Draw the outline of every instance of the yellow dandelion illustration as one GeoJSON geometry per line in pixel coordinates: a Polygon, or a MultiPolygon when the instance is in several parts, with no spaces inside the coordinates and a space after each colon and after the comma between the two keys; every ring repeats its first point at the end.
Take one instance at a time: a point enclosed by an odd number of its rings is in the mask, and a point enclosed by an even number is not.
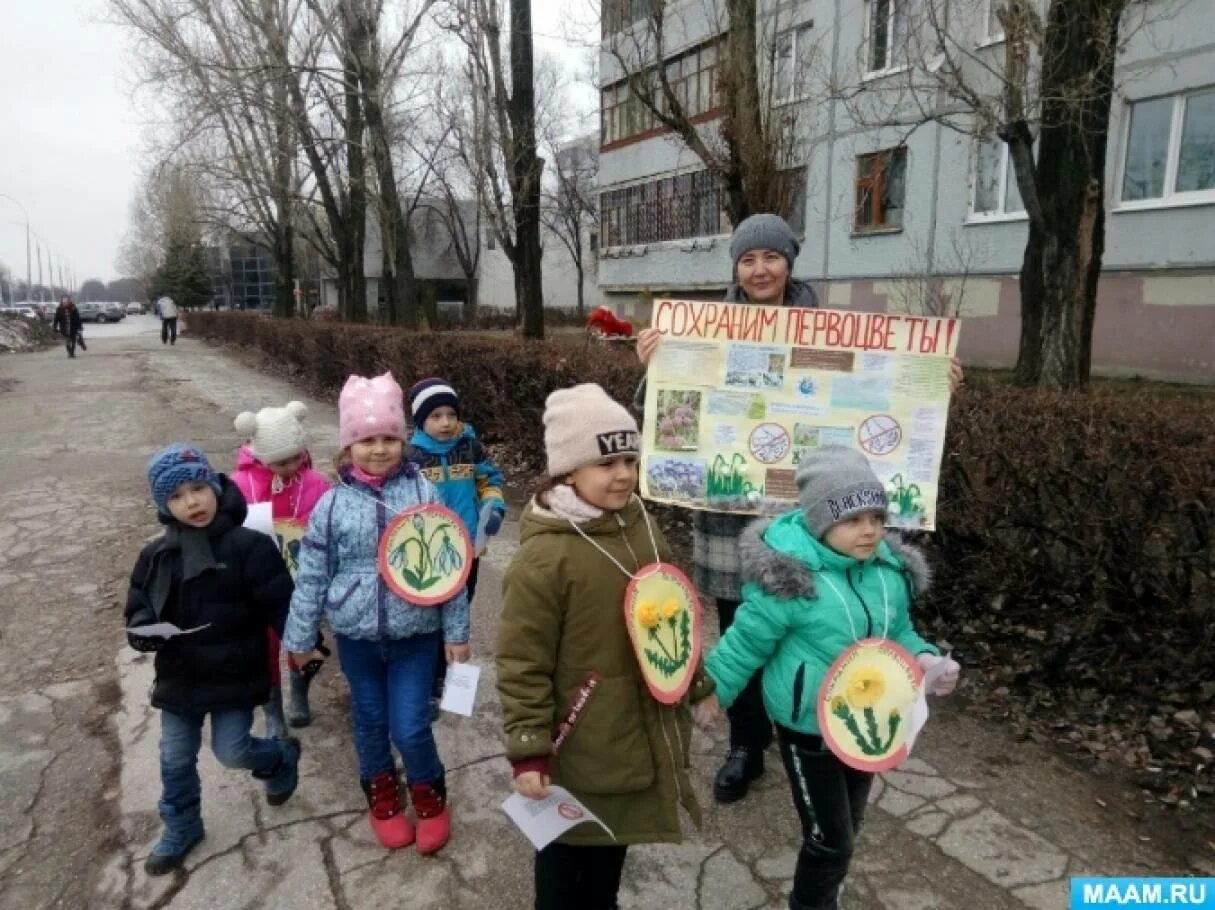
{"type": "Polygon", "coordinates": [[[659,610],[656,604],[651,601],[644,601],[639,604],[636,611],[637,621],[645,628],[651,630],[655,629],[659,626],[660,622],[659,610]]]}
{"type": "Polygon", "coordinates": [[[682,611],[682,607],[675,598],[670,598],[664,604],[662,610],[662,618],[669,621],[675,619],[682,611]]]}
{"type": "Polygon", "coordinates": [[[885,682],[882,674],[874,668],[863,667],[856,670],[849,678],[845,690],[848,703],[854,708],[861,709],[872,707],[881,699],[885,692],[885,682]]]}

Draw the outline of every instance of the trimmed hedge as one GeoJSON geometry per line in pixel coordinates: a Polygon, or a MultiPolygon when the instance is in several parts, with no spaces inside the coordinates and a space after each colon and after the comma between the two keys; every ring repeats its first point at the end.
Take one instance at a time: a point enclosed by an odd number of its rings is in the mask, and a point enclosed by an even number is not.
{"type": "MultiPolygon", "coordinates": [[[[936,571],[936,584],[918,615],[934,634],[949,639],[992,687],[1005,686],[1054,723],[1064,713],[1098,729],[1107,722],[1135,732],[1142,760],[1160,764],[1165,737],[1143,735],[1149,715],[1200,709],[1210,724],[1215,697],[1211,658],[1215,645],[1215,399],[1201,390],[1184,394],[1149,385],[1133,392],[1109,387],[1068,395],[1001,387],[973,377],[954,399],[942,473],[937,533],[922,536],[936,571]]],[[[198,313],[189,315],[189,331],[206,338],[257,346],[276,362],[290,366],[320,391],[335,392],[348,374],[391,371],[405,386],[423,376],[443,375],[460,390],[466,415],[487,441],[508,449],[513,465],[535,474],[544,468],[542,410],[549,391],[580,382],[596,381],[621,402],[629,401],[642,372],[631,350],[602,345],[580,348],[472,333],[413,334],[398,330],[275,319],[244,314],[198,313]]],[[[1214,746],[1200,726],[1186,745],[1169,747],[1178,768],[1191,759],[1176,757],[1176,750],[1214,746]]]]}
{"type": "Polygon", "coordinates": [[[1215,399],[1201,392],[1171,395],[1149,387],[1135,392],[1107,389],[1069,395],[1006,387],[966,387],[954,398],[941,481],[938,531],[931,540],[938,585],[929,607],[942,628],[977,623],[1006,638],[1015,649],[1016,682],[1039,681],[1130,695],[1149,687],[1162,693],[1182,692],[1209,703],[1215,692],[1203,692],[1202,683],[1210,681],[1215,633],[1215,399]]]}
{"type": "Polygon", "coordinates": [[[319,393],[335,393],[350,374],[373,375],[389,370],[407,391],[412,382],[433,375],[450,380],[461,395],[462,413],[486,443],[510,443],[522,468],[539,473],[544,467],[542,414],[546,397],[553,390],[588,381],[597,382],[619,401],[629,402],[643,371],[631,348],[594,344],[575,346],[548,341],[531,343],[507,334],[456,332],[417,333],[383,327],[283,319],[246,313],[202,312],[188,315],[188,333],[209,339],[257,347],[274,361],[301,375],[319,393]]]}

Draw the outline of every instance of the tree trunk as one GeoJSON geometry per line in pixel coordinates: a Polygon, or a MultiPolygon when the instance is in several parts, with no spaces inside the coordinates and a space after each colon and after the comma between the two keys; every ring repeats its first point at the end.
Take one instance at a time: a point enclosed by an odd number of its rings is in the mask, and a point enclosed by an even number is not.
{"type": "Polygon", "coordinates": [[[476,321],[478,308],[478,282],[476,276],[466,276],[465,295],[465,299],[463,309],[463,320],[466,326],[470,326],[474,325],[476,321]]]}
{"type": "Polygon", "coordinates": [[[290,222],[280,218],[276,222],[274,258],[276,269],[276,291],[273,314],[280,317],[290,318],[295,315],[294,279],[295,275],[294,254],[294,233],[290,222]]]}
{"type": "Polygon", "coordinates": [[[1052,0],[1043,44],[1042,117],[1035,182],[1042,218],[1032,219],[1021,281],[1022,334],[1015,379],[1021,384],[1068,390],[1086,387],[1090,379],[1092,336],[1104,243],[1104,192],[1106,155],[1119,23],[1126,0],[1052,0]]]}
{"type": "Polygon", "coordinates": [[[508,110],[514,149],[510,164],[513,214],[516,233],[515,281],[517,305],[522,315],[523,337],[539,339],[544,337],[544,303],[541,266],[540,219],[541,163],[536,150],[535,105],[531,0],[517,0],[510,5],[511,37],[510,45],[511,91],[508,110]]]}
{"type": "Polygon", "coordinates": [[[372,11],[368,5],[361,5],[357,17],[356,41],[352,41],[352,52],[357,58],[360,77],[362,109],[365,118],[368,140],[379,181],[383,265],[382,288],[386,312],[381,315],[381,322],[416,328],[418,324],[418,307],[408,225],[397,186],[390,139],[381,104],[382,85],[383,81],[378,36],[378,13],[372,11]]]}
{"type": "Polygon", "coordinates": [[[368,319],[364,255],[367,211],[365,136],[365,119],[359,87],[360,73],[359,61],[367,56],[362,49],[368,38],[350,9],[344,3],[343,8],[344,37],[343,86],[345,103],[347,168],[349,181],[347,194],[345,243],[344,250],[348,258],[348,310],[344,317],[350,321],[362,323],[368,319]]]}
{"type": "Polygon", "coordinates": [[[732,224],[736,225],[755,211],[776,211],[769,206],[752,204],[767,196],[769,150],[764,147],[765,141],[760,93],[759,64],[760,47],[757,42],[757,4],[752,0],[728,0],[727,9],[729,27],[726,38],[725,59],[721,81],[726,110],[722,123],[722,134],[727,150],[726,168],[722,174],[730,209],[729,214],[732,224]]]}
{"type": "Polygon", "coordinates": [[[274,187],[275,219],[274,254],[277,276],[274,315],[289,318],[295,315],[295,236],[292,204],[295,148],[288,94],[289,79],[294,78],[290,72],[286,40],[286,23],[280,19],[273,4],[265,1],[263,8],[268,33],[275,38],[268,42],[274,68],[274,82],[272,88],[275,138],[274,155],[274,187]]]}
{"type": "Polygon", "coordinates": [[[584,269],[582,264],[579,260],[576,264],[576,278],[577,282],[576,303],[576,312],[580,321],[584,315],[585,310],[584,293],[584,269]]]}

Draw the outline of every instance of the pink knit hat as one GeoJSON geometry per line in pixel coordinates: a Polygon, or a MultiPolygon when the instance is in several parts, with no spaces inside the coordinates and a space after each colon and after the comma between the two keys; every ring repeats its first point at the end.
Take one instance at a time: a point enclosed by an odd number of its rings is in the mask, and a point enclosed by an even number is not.
{"type": "Polygon", "coordinates": [[[405,422],[402,390],[389,371],[377,377],[369,378],[352,375],[347,379],[339,398],[339,444],[343,449],[360,440],[379,435],[405,438],[405,422]]]}

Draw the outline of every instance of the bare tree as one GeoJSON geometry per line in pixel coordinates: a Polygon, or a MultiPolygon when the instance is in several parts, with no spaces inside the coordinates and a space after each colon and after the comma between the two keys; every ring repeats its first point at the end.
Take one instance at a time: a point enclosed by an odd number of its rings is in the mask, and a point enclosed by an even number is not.
{"type": "Polygon", "coordinates": [[[110,6],[117,20],[141,38],[142,85],[168,113],[152,153],[160,160],[188,170],[211,186],[210,203],[201,216],[268,250],[275,261],[277,279],[275,313],[290,316],[294,307],[294,221],[292,206],[300,184],[295,165],[296,134],[288,102],[288,83],[293,77],[288,51],[291,29],[299,11],[299,0],[111,0],[110,6]]]}
{"type": "Polygon", "coordinates": [[[202,240],[201,225],[205,222],[200,213],[207,204],[203,189],[181,168],[165,167],[152,170],[144,179],[132,200],[130,211],[130,224],[119,251],[117,266],[120,271],[136,278],[146,287],[151,287],[170,247],[174,245],[194,245],[202,240]]]}
{"type": "Polygon", "coordinates": [[[888,283],[899,311],[916,315],[957,318],[965,315],[966,295],[980,252],[963,231],[954,228],[949,235],[950,249],[943,257],[938,252],[930,256],[924,244],[915,239],[910,242],[911,252],[897,264],[888,283]]]}
{"type": "Polygon", "coordinates": [[[462,40],[466,53],[465,75],[471,90],[460,131],[463,156],[468,174],[481,177],[476,183],[477,197],[513,267],[517,313],[525,338],[544,337],[540,228],[542,162],[537,153],[537,118],[530,0],[516,0],[510,4],[508,60],[503,58],[503,16],[499,0],[450,0],[445,25],[462,40]]]}
{"type": "Polygon", "coordinates": [[[597,230],[598,219],[594,187],[597,164],[596,144],[576,141],[564,144],[550,137],[549,144],[555,165],[555,184],[546,195],[542,221],[549,233],[557,238],[569,255],[575,269],[577,285],[576,310],[580,317],[585,313],[584,281],[588,258],[594,254],[588,248],[583,238],[597,230]]]}
{"type": "Polygon", "coordinates": [[[901,126],[907,136],[923,123],[935,122],[980,140],[997,138],[1006,144],[1030,227],[1020,278],[1022,326],[1016,374],[1020,384],[1066,389],[1082,388],[1088,384],[1098,279],[1104,250],[1105,172],[1112,99],[1116,88],[1118,56],[1131,35],[1149,31],[1153,20],[1174,15],[1188,0],[1168,0],[1150,5],[1126,0],[1003,0],[992,5],[1003,39],[1001,48],[983,46],[989,24],[981,21],[986,4],[950,5],[947,0],[882,0],[895,26],[869,39],[860,51],[855,73],[837,79],[831,90],[846,102],[853,120],[862,125],[901,126]],[[894,71],[880,78],[864,75],[875,68],[894,71]],[[873,53],[882,53],[881,66],[875,66],[873,53]]]}
{"type": "Polygon", "coordinates": [[[638,103],[655,123],[666,129],[698,157],[708,171],[720,179],[727,195],[729,220],[735,224],[754,212],[778,212],[787,216],[805,175],[796,167],[803,162],[804,149],[799,148],[797,125],[804,109],[800,89],[809,64],[800,62],[794,71],[781,68],[788,65],[781,55],[792,33],[785,3],[763,13],[755,0],[706,0],[700,13],[716,25],[713,31],[721,37],[715,47],[716,62],[712,104],[692,105],[672,65],[671,34],[683,32],[682,23],[671,19],[689,13],[688,5],[671,0],[651,0],[649,14],[631,25],[609,12],[629,5],[618,0],[605,0],[605,47],[626,85],[630,99],[638,103]]]}

